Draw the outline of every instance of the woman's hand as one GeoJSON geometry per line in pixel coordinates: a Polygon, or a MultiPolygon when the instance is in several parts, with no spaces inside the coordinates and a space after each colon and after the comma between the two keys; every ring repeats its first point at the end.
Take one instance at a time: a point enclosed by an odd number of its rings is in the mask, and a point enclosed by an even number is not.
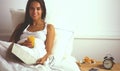
{"type": "Polygon", "coordinates": [[[43,65],[49,56],[51,54],[46,54],[45,56],[41,58],[36,61],[37,64],[42,64],[43,65]]]}
{"type": "Polygon", "coordinates": [[[27,40],[26,40],[22,43],[19,44],[25,46],[26,46],[30,48],[33,48],[32,44],[33,43],[27,40]]]}

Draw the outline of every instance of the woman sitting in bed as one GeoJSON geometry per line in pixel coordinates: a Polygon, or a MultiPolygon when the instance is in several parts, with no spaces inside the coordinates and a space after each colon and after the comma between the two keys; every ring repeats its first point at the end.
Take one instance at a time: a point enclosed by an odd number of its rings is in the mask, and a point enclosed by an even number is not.
{"type": "Polygon", "coordinates": [[[45,23],[46,9],[45,5],[44,0],[28,0],[26,7],[25,19],[23,23],[18,25],[12,35],[9,41],[13,42],[18,43],[21,45],[26,46],[30,48],[33,47],[31,42],[30,42],[26,39],[30,36],[34,36],[35,37],[35,41],[38,40],[40,41],[36,42],[35,43],[35,44],[39,44],[39,47],[34,47],[37,48],[39,49],[39,48],[44,50],[44,53],[43,51],[39,51],[39,52],[43,52],[44,54],[43,56],[39,58],[36,62],[38,64],[43,64],[51,54],[54,40],[55,32],[54,26],[50,24],[47,24],[45,23]]]}

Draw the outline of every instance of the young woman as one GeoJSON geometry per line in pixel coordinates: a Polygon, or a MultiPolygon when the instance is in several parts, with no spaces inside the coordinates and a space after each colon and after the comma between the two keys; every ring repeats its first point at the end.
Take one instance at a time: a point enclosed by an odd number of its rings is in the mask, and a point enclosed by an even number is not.
{"type": "MultiPolygon", "coordinates": [[[[38,64],[43,64],[51,54],[51,52],[53,45],[54,40],[55,32],[54,26],[50,24],[46,24],[45,21],[46,13],[46,9],[45,5],[44,0],[28,0],[26,7],[25,19],[23,23],[18,25],[12,35],[9,41],[11,42],[15,42],[15,43],[19,42],[19,41],[24,39],[24,40],[21,45],[29,47],[32,47],[32,43],[26,40],[27,37],[29,36],[33,36],[37,39],[39,39],[45,44],[42,44],[46,46],[45,47],[41,47],[41,46],[38,48],[45,48],[46,52],[45,56],[44,54],[43,57],[38,59],[36,62],[38,64]]],[[[39,43],[40,46],[41,44],[40,42],[36,42],[39,43]]]]}

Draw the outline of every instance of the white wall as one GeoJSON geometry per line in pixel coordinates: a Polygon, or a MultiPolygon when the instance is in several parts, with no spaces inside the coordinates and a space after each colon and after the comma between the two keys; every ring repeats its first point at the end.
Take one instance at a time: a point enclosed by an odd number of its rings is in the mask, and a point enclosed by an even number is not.
{"type": "Polygon", "coordinates": [[[102,38],[100,37],[104,38],[102,37],[109,38],[107,37],[114,38],[120,38],[120,28],[119,30],[120,26],[120,0],[86,0],[82,1],[84,0],[79,0],[79,2],[76,2],[76,3],[78,7],[76,9],[77,13],[75,13],[75,16],[77,16],[76,19],[75,23],[77,23],[76,26],[77,29],[75,29],[76,33],[76,36],[82,38],[87,38],[85,37],[92,38],[102,38]]]}
{"type": "Polygon", "coordinates": [[[47,19],[46,17],[47,21],[46,19],[47,22],[55,25],[55,27],[58,27],[73,31],[74,31],[74,27],[75,25],[74,20],[76,19],[73,18],[74,14],[74,9],[75,9],[73,4],[73,0],[51,0],[53,1],[49,0],[45,0],[47,9],[47,19]]]}
{"type": "Polygon", "coordinates": [[[120,52],[120,40],[108,39],[95,39],[97,38],[93,39],[88,38],[90,39],[83,38],[85,39],[80,38],[82,39],[79,38],[74,40],[74,44],[73,47],[74,47],[72,55],[76,57],[78,61],[79,59],[80,61],[86,56],[87,56],[96,60],[100,60],[103,61],[105,56],[108,54],[111,54],[114,58],[115,60],[113,61],[118,62],[120,63],[120,54],[119,56],[120,52]]]}

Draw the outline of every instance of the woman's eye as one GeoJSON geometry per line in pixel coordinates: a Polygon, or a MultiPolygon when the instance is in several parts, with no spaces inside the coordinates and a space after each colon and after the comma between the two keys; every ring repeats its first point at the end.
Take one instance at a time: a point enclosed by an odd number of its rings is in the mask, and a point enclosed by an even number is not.
{"type": "Polygon", "coordinates": [[[30,10],[34,10],[34,8],[32,7],[30,7],[30,10]]]}
{"type": "Polygon", "coordinates": [[[37,10],[40,10],[42,8],[38,7],[37,10]]]}
{"type": "Polygon", "coordinates": [[[41,8],[39,7],[36,8],[30,7],[30,10],[41,10],[41,8]]]}

